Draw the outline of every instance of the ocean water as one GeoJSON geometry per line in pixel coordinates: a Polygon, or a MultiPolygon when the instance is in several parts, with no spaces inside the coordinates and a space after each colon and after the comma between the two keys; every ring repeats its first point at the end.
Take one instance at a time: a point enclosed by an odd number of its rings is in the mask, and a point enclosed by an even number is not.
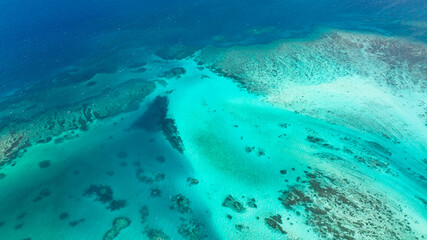
{"type": "Polygon", "coordinates": [[[195,240],[202,239],[293,239],[426,239],[427,233],[427,2],[418,0],[350,1],[313,0],[295,1],[229,1],[215,0],[179,1],[84,1],[18,0],[0,3],[0,240],[151,239],[195,240]]]}

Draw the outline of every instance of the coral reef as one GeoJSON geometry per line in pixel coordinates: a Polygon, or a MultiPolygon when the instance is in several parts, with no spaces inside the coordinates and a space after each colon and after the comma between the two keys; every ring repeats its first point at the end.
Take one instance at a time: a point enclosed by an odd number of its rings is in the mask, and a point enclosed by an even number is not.
{"type": "Polygon", "coordinates": [[[51,193],[49,189],[42,189],[39,193],[33,200],[33,202],[37,202],[51,195],[51,193]]]}
{"type": "Polygon", "coordinates": [[[103,204],[107,204],[106,208],[112,211],[118,210],[122,208],[127,206],[127,202],[124,200],[113,199],[113,192],[111,188],[111,187],[103,185],[92,185],[87,189],[86,189],[83,195],[85,196],[89,196],[90,197],[95,196],[95,201],[99,201],[103,204]]]}
{"type": "Polygon", "coordinates": [[[158,96],[152,103],[146,112],[138,119],[132,124],[131,128],[140,128],[144,129],[148,131],[153,131],[162,130],[166,138],[175,149],[181,153],[183,153],[184,149],[183,143],[175,123],[175,120],[167,117],[168,100],[167,97],[158,96]]]}
{"type": "Polygon", "coordinates": [[[278,231],[283,234],[286,234],[286,231],[284,231],[281,225],[283,223],[282,220],[281,215],[274,215],[276,216],[271,216],[267,218],[265,218],[265,222],[268,226],[274,230],[278,231]]]}
{"type": "Polygon", "coordinates": [[[187,184],[188,182],[190,186],[195,185],[197,185],[199,182],[200,181],[196,179],[191,177],[188,177],[187,180],[187,184]]]}
{"type": "Polygon", "coordinates": [[[247,202],[247,206],[251,208],[257,208],[256,199],[254,198],[248,198],[247,202]]]}
{"type": "Polygon", "coordinates": [[[69,214],[64,212],[59,215],[59,219],[62,220],[67,219],[69,216],[69,214]]]}
{"type": "Polygon", "coordinates": [[[318,137],[312,136],[307,136],[306,140],[317,145],[328,149],[334,150],[338,150],[340,149],[336,148],[330,144],[328,143],[323,139],[318,137]]]}
{"type": "Polygon", "coordinates": [[[69,222],[69,225],[72,227],[74,227],[81,223],[85,221],[84,217],[83,219],[76,220],[69,222]]]}
{"type": "MultiPolygon", "coordinates": [[[[0,100],[0,105],[5,106],[0,109],[0,167],[6,165],[13,164],[13,161],[22,154],[24,149],[33,144],[50,142],[54,138],[66,132],[79,129],[83,131],[87,130],[95,120],[99,120],[132,110],[128,107],[136,102],[141,101],[155,89],[155,83],[142,79],[130,79],[117,82],[113,88],[109,88],[102,84],[92,86],[93,90],[84,95],[78,96],[77,92],[86,92],[85,90],[81,90],[79,85],[66,85],[55,82],[51,83],[51,87],[40,87],[36,85],[31,86],[17,94],[4,99],[0,100]],[[67,97],[66,101],[62,96],[65,94],[75,97],[71,103],[67,97]],[[22,112],[22,114],[8,114],[11,112],[22,112]]],[[[63,138],[54,142],[59,143],[68,138],[63,138]]]]}
{"type": "Polygon", "coordinates": [[[127,202],[124,200],[112,200],[107,207],[107,209],[112,210],[110,211],[118,210],[127,206],[127,202]]]}
{"type": "Polygon", "coordinates": [[[245,208],[240,202],[235,199],[230,195],[228,195],[225,199],[222,204],[222,206],[229,208],[238,213],[242,213],[245,212],[246,209],[245,208]]]}
{"type": "Polygon", "coordinates": [[[174,119],[166,118],[168,119],[164,119],[162,126],[163,133],[165,134],[166,138],[176,150],[182,154],[184,151],[184,147],[183,142],[180,136],[174,119]]]}
{"type": "Polygon", "coordinates": [[[43,160],[45,161],[40,161],[39,163],[39,167],[42,168],[46,168],[50,166],[50,160],[43,160]]]}
{"type": "Polygon", "coordinates": [[[148,238],[150,240],[170,240],[170,237],[163,232],[162,230],[154,228],[146,228],[144,232],[148,238]]]}
{"type": "Polygon", "coordinates": [[[167,79],[178,78],[179,78],[186,73],[186,70],[184,68],[180,67],[175,67],[177,68],[173,68],[160,74],[159,77],[167,79]]]}
{"type": "Polygon", "coordinates": [[[181,60],[185,58],[189,57],[194,54],[197,49],[196,47],[183,44],[177,44],[173,45],[169,45],[162,48],[156,51],[155,54],[161,58],[167,60],[181,60]]]}
{"type": "Polygon", "coordinates": [[[182,223],[179,227],[178,229],[178,233],[185,239],[190,240],[198,240],[206,238],[207,236],[204,229],[204,225],[194,219],[192,219],[187,222],[182,223]]]}
{"type": "Polygon", "coordinates": [[[173,204],[172,208],[177,210],[178,212],[182,214],[191,212],[191,208],[190,207],[191,201],[187,198],[181,194],[178,194],[172,197],[172,199],[173,204]]]}
{"type": "MultiPolygon", "coordinates": [[[[313,173],[306,173],[307,182],[303,185],[295,185],[290,187],[289,190],[281,191],[281,195],[279,199],[285,208],[294,211],[298,214],[305,215],[307,219],[307,224],[313,227],[320,236],[327,239],[417,239],[409,225],[408,219],[401,212],[401,207],[396,203],[392,203],[390,200],[384,201],[381,195],[368,191],[364,191],[353,182],[351,180],[328,176],[317,171],[313,173]],[[304,209],[304,213],[299,212],[300,207],[304,209]]],[[[274,225],[273,220],[268,221],[274,225]]]]}
{"type": "Polygon", "coordinates": [[[160,197],[161,195],[161,190],[157,189],[151,189],[150,194],[151,197],[156,198],[160,197]]]}
{"type": "Polygon", "coordinates": [[[136,172],[136,175],[140,182],[147,184],[151,184],[156,182],[160,182],[164,180],[166,176],[164,174],[160,173],[152,173],[146,174],[144,170],[139,168],[136,172]]]}
{"type": "Polygon", "coordinates": [[[95,196],[95,200],[98,201],[102,203],[108,203],[112,201],[113,201],[113,192],[111,188],[111,187],[103,185],[92,185],[87,189],[86,189],[83,195],[91,197],[91,196],[95,196]]]}
{"type": "Polygon", "coordinates": [[[123,159],[127,158],[127,154],[128,155],[125,151],[121,151],[117,153],[117,157],[121,159],[123,159]]]}
{"type": "Polygon", "coordinates": [[[112,227],[110,230],[105,233],[103,239],[106,240],[111,240],[117,237],[122,230],[128,227],[131,223],[131,222],[128,218],[124,217],[118,217],[113,220],[112,227]]]}
{"type": "Polygon", "coordinates": [[[242,224],[236,224],[235,226],[236,230],[240,231],[240,232],[244,231],[249,230],[249,227],[242,224]]]}
{"type": "MultiPolygon", "coordinates": [[[[196,60],[200,65],[209,67],[215,72],[231,79],[243,88],[252,93],[264,96],[266,101],[289,110],[352,128],[362,129],[369,132],[398,138],[407,136],[406,129],[410,130],[411,119],[419,119],[427,126],[426,102],[422,100],[427,98],[426,84],[427,71],[425,67],[427,60],[427,46],[422,43],[394,37],[385,37],[380,35],[330,30],[312,38],[301,40],[284,40],[262,45],[219,47],[212,46],[202,49],[196,60]],[[400,109],[393,112],[390,108],[401,108],[409,111],[411,115],[400,115],[400,109]],[[396,101],[401,102],[402,106],[395,106],[396,101]],[[335,104],[323,104],[331,101],[335,104]]],[[[418,135],[427,134],[414,131],[410,134],[418,135]]]]}
{"type": "Polygon", "coordinates": [[[146,221],[149,215],[149,210],[147,206],[142,206],[139,210],[141,221],[141,222],[143,225],[146,221]]]}

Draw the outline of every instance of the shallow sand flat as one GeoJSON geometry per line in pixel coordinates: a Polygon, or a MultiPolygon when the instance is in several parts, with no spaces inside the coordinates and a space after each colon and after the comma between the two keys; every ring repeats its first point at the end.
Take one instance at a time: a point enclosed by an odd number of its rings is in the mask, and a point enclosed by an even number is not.
{"type": "Polygon", "coordinates": [[[367,131],[379,134],[383,133],[390,136],[404,134],[425,142],[426,128],[426,96],[427,71],[425,66],[427,49],[424,43],[415,42],[405,39],[353,32],[327,31],[307,39],[296,39],[260,45],[225,47],[208,47],[202,50],[197,60],[211,67],[218,72],[233,79],[251,92],[265,95],[269,101],[286,109],[357,129],[363,128],[367,131]],[[366,115],[361,124],[353,116],[366,115]],[[407,125],[415,127],[408,132],[401,130],[407,125]],[[372,111],[370,115],[365,114],[365,110],[372,111]],[[384,112],[371,108],[383,108],[384,112]],[[395,107],[395,109],[388,111],[387,107],[395,107]]]}
{"type": "MultiPolygon", "coordinates": [[[[359,218],[364,219],[366,212],[356,209],[360,207],[375,212],[376,207],[359,201],[357,197],[363,195],[367,198],[377,198],[385,208],[393,212],[392,216],[383,220],[374,218],[369,221],[373,226],[391,231],[375,237],[372,233],[380,230],[372,228],[351,226],[353,230],[358,231],[357,238],[375,239],[379,237],[385,239],[393,233],[405,238],[425,235],[425,215],[423,203],[417,198],[426,196],[422,181],[416,173],[408,173],[407,167],[415,167],[424,150],[404,143],[399,145],[380,136],[353,129],[340,126],[288,111],[265,102],[264,98],[252,96],[240,89],[226,78],[214,76],[198,81],[194,81],[200,73],[190,71],[190,66],[186,68],[190,73],[175,86],[175,90],[171,95],[170,113],[175,119],[186,149],[186,153],[195,169],[196,174],[208,184],[206,197],[211,203],[218,228],[230,239],[255,239],[267,236],[279,239],[304,237],[319,234],[319,228],[306,222],[316,214],[303,213],[299,216],[279,203],[279,191],[303,185],[305,172],[318,172],[327,176],[348,181],[335,185],[337,190],[351,198],[359,206],[349,210],[356,218],[351,220],[339,215],[333,215],[347,224],[359,218]],[[247,208],[245,213],[236,213],[220,205],[229,193],[243,203],[249,198],[256,198],[258,209],[247,208]],[[264,219],[280,213],[284,219],[289,218],[282,226],[288,233],[286,237],[266,225],[264,219]],[[399,229],[395,225],[395,220],[405,222],[411,227],[411,231],[399,229]],[[308,141],[308,135],[323,139],[322,145],[308,141]],[[240,232],[232,229],[240,223],[247,227],[240,232]],[[382,149],[368,149],[377,144],[387,147],[382,149]],[[285,175],[279,174],[283,168],[289,172],[285,175]],[[366,160],[357,160],[356,155],[363,156],[366,160]],[[410,161],[400,161],[404,155],[410,161]],[[232,214],[232,220],[227,219],[226,214],[232,214]],[[247,147],[251,148],[250,152],[246,151],[247,147]]],[[[330,199],[333,214],[339,214],[339,205],[334,206],[333,199],[330,199]]],[[[323,100],[323,105],[331,104],[329,98],[323,100]]],[[[319,199],[319,205],[325,204],[325,199],[319,199]]],[[[382,212],[378,211],[376,217],[381,216],[382,212]]],[[[317,107],[307,104],[307,108],[317,107]]],[[[317,90],[322,91],[321,84],[317,90]]]]}

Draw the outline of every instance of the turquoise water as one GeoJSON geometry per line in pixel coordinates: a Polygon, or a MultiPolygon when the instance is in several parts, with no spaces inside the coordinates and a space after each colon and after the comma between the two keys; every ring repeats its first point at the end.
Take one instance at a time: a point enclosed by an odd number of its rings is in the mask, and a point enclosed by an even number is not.
{"type": "Polygon", "coordinates": [[[75,1],[71,3],[44,0],[36,3],[22,0],[14,3],[0,3],[1,32],[0,57],[0,240],[116,239],[425,239],[427,235],[427,100],[427,2],[383,1],[376,3],[361,1],[273,1],[266,3],[259,1],[220,1],[94,2],[75,1]]]}

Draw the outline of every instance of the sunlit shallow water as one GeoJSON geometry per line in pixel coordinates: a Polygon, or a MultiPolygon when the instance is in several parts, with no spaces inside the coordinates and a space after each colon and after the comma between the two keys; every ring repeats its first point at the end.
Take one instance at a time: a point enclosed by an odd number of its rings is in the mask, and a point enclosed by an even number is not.
{"type": "Polygon", "coordinates": [[[129,2],[125,4],[74,3],[54,6],[48,0],[37,4],[5,6],[3,32],[9,31],[1,48],[0,155],[0,239],[342,239],[422,239],[427,236],[426,185],[427,143],[426,90],[427,62],[425,2],[387,2],[375,4],[366,2],[262,3],[258,1],[223,3],[218,1],[178,3],[162,1],[155,4],[129,2]],[[21,12],[13,18],[12,11],[21,12]]]}

